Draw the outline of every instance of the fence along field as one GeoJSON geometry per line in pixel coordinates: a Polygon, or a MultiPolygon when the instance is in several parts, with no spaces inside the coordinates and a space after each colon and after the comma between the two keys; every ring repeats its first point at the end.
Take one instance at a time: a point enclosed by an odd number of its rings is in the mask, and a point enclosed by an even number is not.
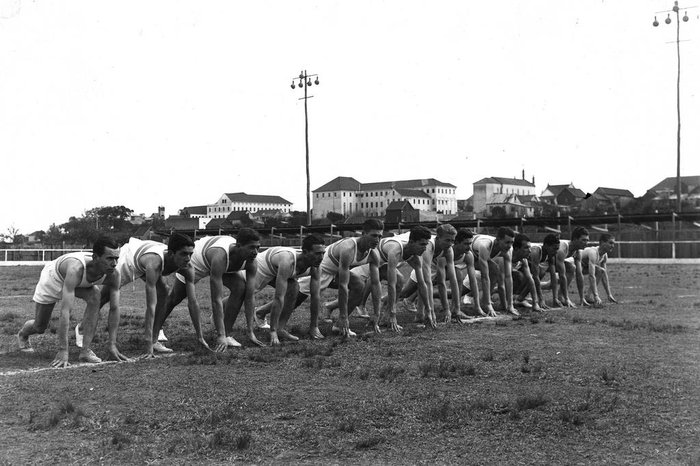
{"type": "MultiPolygon", "coordinates": [[[[0,373],[0,393],[0,462],[31,463],[183,464],[195,462],[286,463],[529,463],[696,464],[700,459],[700,367],[697,363],[700,353],[700,268],[696,265],[611,265],[612,289],[622,304],[599,308],[562,310],[466,326],[442,325],[435,331],[416,329],[409,312],[398,312],[404,334],[361,335],[347,342],[331,335],[329,323],[320,329],[328,336],[322,343],[304,339],[309,311],[305,305],[296,312],[290,326],[303,340],[277,348],[245,348],[220,355],[197,350],[185,305],[178,307],[166,324],[169,344],[178,354],[153,360],[61,370],[23,371],[46,367],[56,352],[56,335],[48,332],[34,340],[37,351],[33,356],[13,351],[14,333],[33,312],[29,300],[41,267],[6,267],[0,269],[0,373]]],[[[120,350],[131,357],[142,351],[143,286],[139,283],[122,291],[123,318],[119,336],[120,350]]],[[[208,340],[213,340],[207,280],[197,286],[208,340]]],[[[106,355],[105,309],[96,350],[101,357],[106,355]]],[[[235,337],[246,345],[242,320],[237,321],[235,337]]],[[[363,320],[351,319],[352,328],[362,330],[363,320]]],[[[77,361],[77,348],[71,347],[71,361],[77,361]]],[[[267,342],[265,331],[257,330],[259,338],[267,342]]],[[[83,316],[77,311],[73,324],[83,316]]]]}

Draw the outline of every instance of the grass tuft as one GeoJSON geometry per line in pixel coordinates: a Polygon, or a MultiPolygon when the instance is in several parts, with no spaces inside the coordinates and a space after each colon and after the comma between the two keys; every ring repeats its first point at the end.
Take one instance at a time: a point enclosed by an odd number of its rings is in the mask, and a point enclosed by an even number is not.
{"type": "Polygon", "coordinates": [[[370,436],[372,437],[367,437],[356,442],[355,447],[357,449],[369,449],[375,447],[383,441],[383,438],[376,436],[370,436]]]}
{"type": "Polygon", "coordinates": [[[385,365],[378,370],[378,378],[385,381],[390,382],[394,381],[394,380],[405,372],[405,368],[400,366],[390,365],[385,365]]]}
{"type": "Polygon", "coordinates": [[[541,392],[530,395],[519,396],[516,400],[514,406],[518,411],[520,411],[532,409],[536,409],[546,404],[549,400],[541,392]]]}

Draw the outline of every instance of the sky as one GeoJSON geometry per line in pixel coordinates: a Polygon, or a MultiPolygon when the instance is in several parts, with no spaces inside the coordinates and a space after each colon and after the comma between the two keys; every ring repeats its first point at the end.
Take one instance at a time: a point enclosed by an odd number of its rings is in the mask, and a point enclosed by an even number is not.
{"type": "MultiPolygon", "coordinates": [[[[303,88],[290,89],[302,69],[318,76],[320,85],[308,88],[309,148],[312,191],[338,176],[349,176],[363,182],[432,178],[456,185],[459,200],[472,195],[472,183],[489,176],[534,178],[538,194],[549,184],[572,184],[586,192],[602,187],[629,189],[637,197],[666,177],[676,176],[676,22],[664,24],[671,0],[545,0],[485,2],[418,0],[289,1],[99,0],[0,0],[0,234],[14,228],[25,234],[61,223],[96,206],[121,205],[150,216],[161,204],[171,216],[184,206],[212,204],[225,192],[278,195],[293,203],[296,210],[306,210],[304,114],[303,88]],[[662,24],[652,27],[655,14],[662,24]]],[[[681,60],[682,176],[700,175],[700,7],[688,9],[689,22],[681,22],[681,60]]]]}

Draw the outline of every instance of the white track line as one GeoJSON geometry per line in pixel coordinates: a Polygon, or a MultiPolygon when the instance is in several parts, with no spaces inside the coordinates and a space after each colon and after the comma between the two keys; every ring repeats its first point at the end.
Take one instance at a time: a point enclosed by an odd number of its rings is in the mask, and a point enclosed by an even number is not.
{"type": "MultiPolygon", "coordinates": [[[[136,359],[132,362],[116,361],[103,361],[99,363],[87,363],[83,362],[77,363],[71,363],[68,367],[64,368],[45,367],[26,369],[11,370],[3,372],[0,372],[0,376],[11,376],[28,373],[37,373],[45,371],[60,370],[67,370],[86,367],[99,367],[114,364],[124,363],[129,364],[147,360],[136,359]]],[[[187,355],[192,353],[177,353],[168,353],[158,354],[155,359],[167,357],[187,355]]]]}

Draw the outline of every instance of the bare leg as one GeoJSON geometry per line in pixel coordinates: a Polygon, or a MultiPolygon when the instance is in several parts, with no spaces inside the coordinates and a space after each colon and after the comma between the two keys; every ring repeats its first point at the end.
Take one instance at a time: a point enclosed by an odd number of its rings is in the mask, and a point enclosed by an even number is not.
{"type": "Polygon", "coordinates": [[[47,304],[42,304],[36,303],[35,308],[35,318],[26,322],[25,323],[17,334],[18,345],[20,350],[26,352],[33,352],[34,350],[29,341],[29,336],[36,334],[40,334],[44,333],[48,325],[55,303],[47,304]]]}

